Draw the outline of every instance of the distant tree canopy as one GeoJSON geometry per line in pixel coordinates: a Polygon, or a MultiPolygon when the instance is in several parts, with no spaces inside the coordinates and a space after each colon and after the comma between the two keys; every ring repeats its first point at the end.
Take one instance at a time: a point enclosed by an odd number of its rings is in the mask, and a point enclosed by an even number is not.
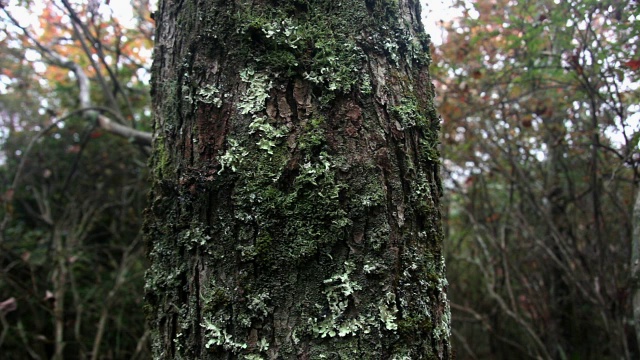
{"type": "Polygon", "coordinates": [[[638,346],[632,322],[630,267],[632,211],[638,180],[639,99],[638,82],[640,63],[640,10],[636,1],[527,1],[480,0],[473,3],[457,2],[464,16],[446,24],[447,37],[443,45],[435,48],[433,73],[438,91],[438,106],[443,116],[443,162],[448,207],[446,227],[455,339],[460,358],[515,358],[513,357],[602,359],[639,357],[638,346]]]}
{"type": "Polygon", "coordinates": [[[148,66],[153,28],[146,1],[132,2],[132,19],[124,26],[107,5],[97,1],[21,1],[2,3],[0,13],[0,115],[2,157],[0,172],[0,281],[0,352],[3,359],[74,358],[149,358],[146,330],[142,311],[130,311],[142,307],[142,276],[146,267],[139,234],[142,210],[146,203],[146,159],[151,136],[144,130],[149,128],[148,66]]]}

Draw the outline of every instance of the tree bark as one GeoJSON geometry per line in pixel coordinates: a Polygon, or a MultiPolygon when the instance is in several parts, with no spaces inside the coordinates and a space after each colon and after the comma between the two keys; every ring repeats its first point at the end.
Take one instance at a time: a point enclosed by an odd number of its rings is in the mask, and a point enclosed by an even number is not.
{"type": "Polygon", "coordinates": [[[420,23],[420,6],[418,0],[255,0],[166,0],[159,3],[152,87],[155,114],[152,165],[153,183],[145,227],[151,265],[147,275],[146,296],[155,359],[450,359],[450,321],[442,248],[438,139],[439,119],[433,106],[433,89],[429,75],[429,40],[420,23]]]}
{"type": "Polygon", "coordinates": [[[632,300],[633,318],[634,327],[638,344],[640,344],[640,191],[637,192],[632,215],[633,232],[632,236],[630,276],[630,287],[632,300]]]}

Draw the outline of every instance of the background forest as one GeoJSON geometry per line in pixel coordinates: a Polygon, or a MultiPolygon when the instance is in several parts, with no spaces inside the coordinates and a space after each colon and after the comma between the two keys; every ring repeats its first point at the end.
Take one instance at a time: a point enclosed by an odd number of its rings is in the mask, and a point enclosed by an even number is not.
{"type": "MultiPolygon", "coordinates": [[[[453,12],[462,16],[438,23],[443,42],[432,47],[432,68],[442,120],[442,174],[445,185],[445,222],[449,291],[453,316],[453,339],[458,359],[640,359],[640,313],[634,315],[634,298],[640,311],[640,204],[633,213],[639,177],[640,95],[640,6],[636,0],[514,1],[510,0],[455,1],[453,12]]],[[[0,306],[0,350],[3,359],[149,359],[150,353],[143,308],[145,257],[140,231],[146,198],[150,127],[149,70],[154,27],[148,0],[132,0],[124,15],[116,1],[0,1],[0,306]]]]}

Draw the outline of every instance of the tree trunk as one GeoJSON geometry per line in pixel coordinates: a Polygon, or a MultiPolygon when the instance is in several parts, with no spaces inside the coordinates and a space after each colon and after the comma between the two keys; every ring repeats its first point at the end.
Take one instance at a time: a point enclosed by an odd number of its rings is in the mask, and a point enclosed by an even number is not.
{"type": "Polygon", "coordinates": [[[630,276],[630,287],[632,300],[633,322],[637,341],[640,346],[640,191],[637,191],[632,216],[633,231],[632,236],[630,276]]]}
{"type": "Polygon", "coordinates": [[[153,350],[155,359],[449,359],[450,320],[442,248],[438,139],[439,120],[433,105],[433,90],[428,72],[429,42],[420,22],[420,6],[418,0],[200,0],[164,0],[159,5],[153,72],[154,124],[153,185],[145,227],[151,265],[147,275],[147,311],[153,334],[153,350]]]}

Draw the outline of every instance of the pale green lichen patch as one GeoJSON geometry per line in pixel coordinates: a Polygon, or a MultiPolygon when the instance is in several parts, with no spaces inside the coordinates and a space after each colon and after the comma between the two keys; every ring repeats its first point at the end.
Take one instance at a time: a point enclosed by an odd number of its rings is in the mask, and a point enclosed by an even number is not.
{"type": "Polygon", "coordinates": [[[268,118],[265,116],[255,116],[249,127],[249,134],[257,133],[260,137],[260,138],[256,144],[259,149],[266,151],[270,155],[274,155],[274,149],[279,142],[286,136],[289,130],[286,126],[275,127],[268,122],[268,118]]]}
{"type": "Polygon", "coordinates": [[[360,203],[364,209],[380,206],[384,203],[385,199],[385,195],[382,186],[381,187],[379,176],[372,175],[365,185],[363,191],[358,196],[356,201],[360,203]]]}
{"type": "Polygon", "coordinates": [[[448,282],[445,276],[445,262],[444,257],[441,257],[440,270],[440,278],[438,279],[437,286],[438,293],[440,294],[439,301],[443,310],[441,316],[440,320],[434,329],[434,337],[437,339],[449,339],[451,335],[451,317],[450,304],[447,295],[448,282]]]}
{"type": "Polygon", "coordinates": [[[253,120],[249,126],[249,135],[257,132],[261,133],[265,137],[269,139],[275,139],[283,137],[288,133],[288,129],[284,126],[276,127],[270,124],[266,116],[256,116],[253,120]]]}
{"type": "Polygon", "coordinates": [[[270,346],[268,339],[264,337],[251,341],[244,338],[245,333],[256,324],[260,324],[268,318],[273,312],[273,305],[270,304],[272,298],[267,292],[247,293],[245,299],[240,300],[231,298],[233,291],[221,285],[219,281],[212,280],[200,296],[204,321],[199,326],[204,329],[204,343],[206,348],[212,351],[226,351],[247,359],[256,359],[263,358],[261,354],[267,351],[270,346]],[[235,308],[232,314],[225,310],[230,307],[235,308]]]}
{"type": "MultiPolygon", "coordinates": [[[[287,47],[294,49],[298,47],[297,43],[301,40],[298,30],[299,26],[295,24],[293,18],[284,18],[284,20],[274,19],[270,22],[266,22],[260,26],[260,30],[264,33],[266,38],[272,38],[287,47]]],[[[258,24],[254,24],[255,27],[258,24]]]]}
{"type": "Polygon", "coordinates": [[[424,127],[427,123],[426,119],[418,105],[416,98],[403,98],[401,104],[397,106],[392,106],[392,113],[395,115],[398,122],[397,126],[399,130],[403,130],[407,128],[412,128],[417,126],[424,127]]]}
{"type": "Polygon", "coordinates": [[[268,350],[270,346],[270,345],[267,339],[265,338],[261,338],[256,345],[257,350],[261,352],[264,352],[268,350]]]}
{"type": "Polygon", "coordinates": [[[396,304],[396,298],[394,293],[388,291],[378,305],[380,317],[381,320],[387,330],[397,330],[398,326],[396,322],[398,310],[396,304]]]}
{"type": "MultiPolygon", "coordinates": [[[[161,289],[170,288],[180,283],[180,277],[185,273],[186,269],[184,265],[179,265],[172,267],[171,271],[166,271],[164,264],[160,264],[152,263],[147,273],[147,281],[145,285],[146,291],[152,290],[157,291],[161,289]]],[[[151,255],[168,259],[172,256],[162,255],[158,254],[158,251],[154,249],[156,253],[151,255]]]]}
{"type": "Polygon", "coordinates": [[[208,84],[198,89],[196,93],[196,100],[208,104],[212,104],[217,107],[222,107],[222,99],[219,95],[220,91],[218,88],[213,85],[208,84]]]}
{"type": "Polygon", "coordinates": [[[205,348],[209,349],[215,346],[220,346],[225,350],[236,354],[247,348],[249,344],[242,342],[238,342],[234,340],[232,335],[228,334],[224,326],[225,322],[205,319],[201,326],[205,332],[205,348]]]}
{"type": "MultiPolygon", "coordinates": [[[[242,12],[238,18],[240,32],[249,38],[252,44],[251,55],[256,62],[273,73],[287,76],[298,75],[331,91],[350,91],[354,85],[361,87],[364,92],[370,91],[370,81],[361,70],[367,58],[357,42],[356,37],[362,22],[356,19],[352,22],[342,23],[333,23],[333,17],[327,17],[323,4],[318,6],[309,6],[308,11],[289,11],[285,9],[269,10],[253,7],[242,12]],[[335,31],[342,27],[349,27],[350,31],[335,31]]],[[[353,11],[350,7],[342,11],[353,11]]],[[[336,17],[334,21],[340,21],[341,17],[336,17]]],[[[335,6],[331,6],[332,11],[336,11],[335,6]]]]}
{"type": "Polygon", "coordinates": [[[355,306],[358,291],[363,290],[362,286],[352,278],[352,273],[355,269],[354,263],[346,261],[342,271],[332,276],[324,281],[325,287],[324,292],[327,303],[323,306],[318,305],[319,309],[326,307],[325,314],[317,318],[309,318],[309,325],[313,334],[321,338],[332,337],[344,337],[349,335],[368,334],[375,330],[385,330],[394,332],[398,329],[397,320],[398,310],[394,292],[387,291],[377,303],[369,304],[354,314],[350,307],[355,306]]]}
{"type": "MultiPolygon", "coordinates": [[[[247,83],[248,87],[237,106],[240,114],[245,115],[251,115],[252,120],[249,126],[248,134],[256,134],[259,138],[256,143],[259,149],[265,151],[270,155],[274,155],[274,149],[279,142],[286,136],[289,131],[288,127],[282,126],[276,127],[269,123],[268,117],[263,114],[266,107],[266,102],[269,97],[269,92],[273,86],[272,81],[267,73],[257,72],[252,68],[246,68],[240,72],[240,77],[243,82],[247,83]]],[[[228,160],[221,158],[220,164],[228,160]]],[[[237,144],[230,144],[232,148],[233,146],[237,144]]],[[[249,154],[245,153],[243,157],[249,154]]]]}
{"type": "Polygon", "coordinates": [[[247,133],[249,139],[258,137],[253,151],[245,157],[246,161],[237,162],[238,187],[234,195],[234,201],[237,205],[235,211],[235,218],[249,224],[260,224],[253,244],[242,244],[244,253],[250,255],[246,258],[257,258],[274,264],[304,258],[313,255],[321,248],[336,241],[349,224],[349,220],[340,202],[340,194],[346,187],[336,179],[336,170],[331,157],[326,151],[317,152],[324,142],[324,135],[318,121],[310,120],[312,129],[300,138],[297,144],[299,153],[296,167],[288,167],[292,151],[284,141],[290,131],[287,127],[274,125],[264,115],[255,115],[247,133]]]}
{"type": "Polygon", "coordinates": [[[450,338],[451,334],[451,318],[450,307],[449,302],[445,293],[443,293],[441,301],[442,305],[445,309],[439,321],[433,331],[434,339],[446,339],[450,338]]]}
{"type": "Polygon", "coordinates": [[[241,217],[261,224],[262,237],[258,237],[256,246],[259,250],[258,256],[277,262],[297,259],[301,260],[316,253],[321,247],[334,242],[340,237],[341,230],[350,223],[344,211],[340,206],[339,194],[343,186],[336,182],[331,166],[326,157],[320,156],[316,159],[308,158],[301,167],[299,175],[294,178],[292,189],[282,189],[270,179],[278,179],[281,173],[275,172],[272,166],[258,164],[256,172],[263,172],[260,178],[244,179],[246,185],[236,195],[239,206],[237,212],[241,217]],[[268,239],[268,246],[262,246],[264,239],[268,239]]]}
{"type": "Polygon", "coordinates": [[[201,289],[199,296],[201,301],[203,305],[202,310],[206,312],[212,311],[220,307],[223,307],[229,304],[231,300],[230,291],[226,288],[217,283],[215,280],[212,280],[201,289]]]}
{"type": "Polygon", "coordinates": [[[223,154],[218,157],[218,161],[221,166],[219,173],[223,172],[226,169],[230,169],[234,172],[237,171],[238,167],[241,166],[244,161],[249,153],[245,148],[241,146],[237,140],[229,138],[227,142],[228,142],[228,148],[223,154]]]}
{"type": "Polygon", "coordinates": [[[198,246],[202,246],[206,245],[211,238],[208,234],[205,228],[199,225],[195,225],[194,227],[184,230],[179,236],[181,243],[185,245],[189,249],[193,248],[194,245],[198,246]]]}
{"type": "Polygon", "coordinates": [[[315,318],[309,319],[309,324],[314,334],[322,338],[338,336],[342,337],[356,333],[361,330],[366,333],[370,332],[371,325],[374,321],[373,317],[368,318],[363,315],[359,315],[354,318],[350,318],[345,314],[351,300],[353,302],[353,294],[357,291],[361,289],[361,286],[350,278],[350,274],[354,269],[354,264],[350,262],[345,262],[343,271],[324,281],[325,286],[324,293],[326,297],[328,309],[328,313],[320,318],[315,318]]]}
{"type": "Polygon", "coordinates": [[[363,268],[363,273],[367,275],[369,275],[382,274],[387,268],[385,265],[378,262],[369,260],[364,263],[363,268]]]}
{"type": "Polygon", "coordinates": [[[240,79],[249,85],[247,90],[240,100],[237,106],[241,114],[255,114],[264,110],[265,109],[266,101],[269,96],[269,91],[272,87],[272,83],[267,73],[256,72],[253,68],[246,68],[240,72],[240,79]]]}
{"type": "Polygon", "coordinates": [[[422,65],[429,66],[432,60],[431,55],[429,49],[431,43],[431,39],[429,35],[423,33],[419,33],[416,38],[410,36],[405,40],[408,45],[408,50],[410,58],[422,65]]]}
{"type": "Polygon", "coordinates": [[[396,42],[391,39],[385,39],[384,44],[384,48],[389,55],[391,59],[395,65],[398,65],[399,60],[398,49],[398,45],[396,42]]]}
{"type": "Polygon", "coordinates": [[[270,314],[272,310],[272,306],[268,305],[270,298],[269,294],[265,293],[260,293],[251,297],[248,302],[247,307],[252,313],[254,318],[259,320],[263,320],[270,314]]]}
{"type": "MultiPolygon", "coordinates": [[[[439,216],[439,210],[432,205],[437,197],[437,184],[432,183],[424,176],[417,176],[417,179],[412,184],[412,190],[409,197],[411,204],[425,216],[431,218],[439,216]]],[[[428,239],[438,235],[436,233],[439,229],[429,229],[429,232],[423,231],[417,234],[419,239],[428,239]]]]}
{"type": "Polygon", "coordinates": [[[304,73],[304,78],[316,84],[324,85],[327,89],[331,91],[335,90],[346,91],[350,90],[353,85],[360,84],[365,84],[366,88],[370,90],[370,86],[365,79],[360,74],[360,69],[366,59],[361,49],[352,41],[347,41],[339,44],[335,39],[325,38],[316,42],[316,50],[318,54],[314,60],[314,66],[309,70],[304,73]]]}

